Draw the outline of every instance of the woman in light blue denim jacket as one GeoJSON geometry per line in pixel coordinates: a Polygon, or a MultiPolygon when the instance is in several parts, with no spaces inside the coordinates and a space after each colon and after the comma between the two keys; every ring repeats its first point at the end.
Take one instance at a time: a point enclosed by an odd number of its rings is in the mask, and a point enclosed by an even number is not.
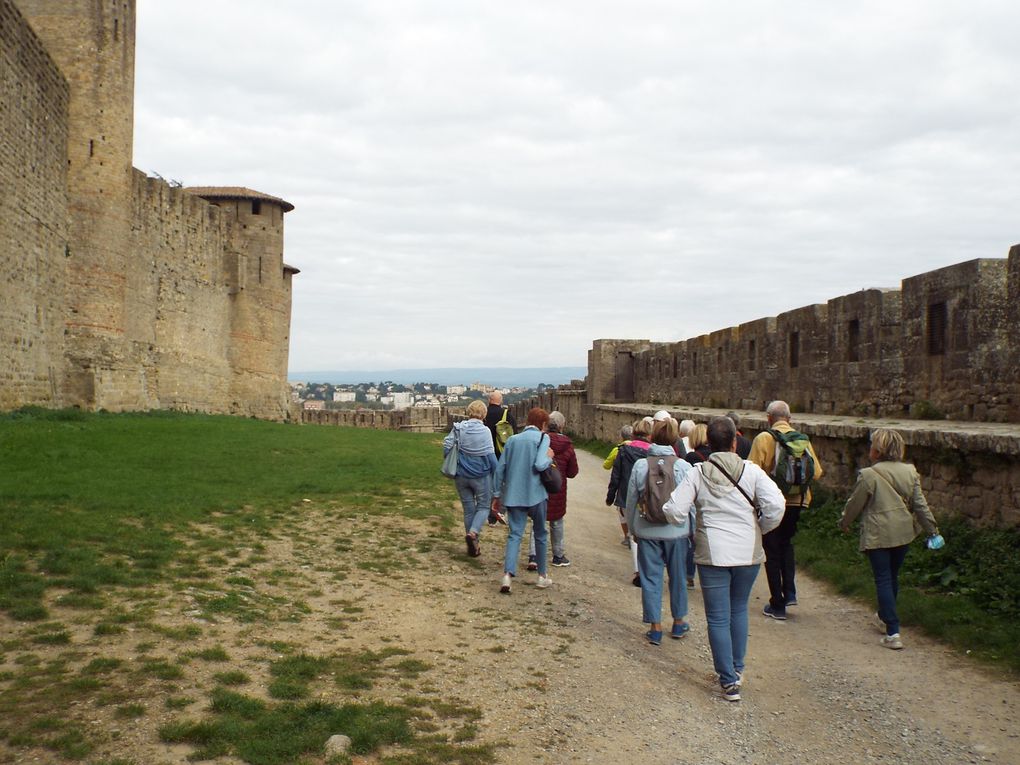
{"type": "Polygon", "coordinates": [[[505,553],[504,570],[500,591],[506,594],[511,593],[511,581],[515,574],[521,543],[528,518],[532,519],[532,531],[535,541],[539,577],[535,587],[546,588],[553,583],[547,575],[547,550],[548,532],[546,525],[547,493],[541,482],[538,473],[551,465],[554,454],[545,431],[550,415],[543,409],[536,407],[528,412],[526,428],[508,440],[500,456],[494,477],[493,496],[493,510],[498,512],[501,506],[506,508],[509,531],[505,553]]]}
{"type": "Polygon", "coordinates": [[[480,556],[479,534],[488,516],[492,491],[492,477],[497,465],[491,431],[482,423],[487,407],[479,400],[474,400],[467,407],[468,420],[456,424],[444,440],[444,457],[451,450],[456,439],[458,446],[458,461],[455,485],[463,506],[464,514],[465,539],[468,554],[473,557],[480,556]]]}

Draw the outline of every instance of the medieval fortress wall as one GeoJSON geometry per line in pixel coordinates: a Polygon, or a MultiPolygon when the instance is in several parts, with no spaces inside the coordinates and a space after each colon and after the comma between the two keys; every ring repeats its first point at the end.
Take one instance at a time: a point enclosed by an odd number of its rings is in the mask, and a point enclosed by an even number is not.
{"type": "Polygon", "coordinates": [[[132,167],[134,82],[135,0],[0,0],[0,205],[0,261],[5,267],[0,278],[0,410],[31,404],[117,410],[165,408],[239,414],[278,419],[290,416],[286,381],[293,269],[283,263],[283,215],[294,207],[283,200],[241,187],[183,189],[146,176],[132,167]]]}
{"type": "Polygon", "coordinates": [[[588,385],[591,403],[675,402],[708,407],[762,410],[769,400],[787,399],[794,411],[822,415],[853,415],[859,417],[911,418],[1020,423],[1020,244],[1003,259],[976,259],[904,279],[900,289],[869,289],[678,342],[654,343],[644,340],[596,340],[590,353],[588,385]]]}

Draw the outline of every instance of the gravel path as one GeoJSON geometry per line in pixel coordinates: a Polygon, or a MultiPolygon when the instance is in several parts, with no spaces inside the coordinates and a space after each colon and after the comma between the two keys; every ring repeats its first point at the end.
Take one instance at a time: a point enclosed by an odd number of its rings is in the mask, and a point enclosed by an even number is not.
{"type": "Polygon", "coordinates": [[[799,605],[785,624],[767,619],[759,613],[768,596],[762,572],[751,601],[751,631],[743,701],[729,704],[718,696],[707,640],[700,589],[690,592],[691,633],[681,641],[667,640],[658,648],[644,642],[638,589],[632,586],[629,552],[623,547],[616,512],[603,504],[608,475],[596,457],[579,452],[580,476],[570,482],[566,539],[571,568],[552,568],[555,585],[545,592],[534,588],[535,574],[519,574],[510,597],[498,593],[504,529],[485,529],[482,559],[455,561],[431,583],[429,605],[417,614],[419,650],[444,643],[460,650],[445,653],[450,668],[443,685],[485,710],[482,739],[508,743],[500,758],[507,763],[915,763],[927,765],[981,762],[1020,763],[1020,689],[923,636],[905,630],[903,652],[882,648],[868,608],[832,594],[803,575],[798,584],[799,605]],[[459,619],[442,618],[453,601],[459,619]]]}

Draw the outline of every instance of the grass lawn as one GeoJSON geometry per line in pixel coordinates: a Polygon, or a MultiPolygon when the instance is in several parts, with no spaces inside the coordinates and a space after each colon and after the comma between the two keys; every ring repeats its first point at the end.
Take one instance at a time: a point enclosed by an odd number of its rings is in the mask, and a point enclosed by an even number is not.
{"type": "MultiPolygon", "coordinates": [[[[305,599],[326,597],[305,585],[300,569],[323,568],[316,551],[328,544],[346,566],[323,573],[338,583],[359,570],[387,577],[427,551],[452,528],[453,485],[439,474],[438,435],[277,424],[239,418],[165,413],[111,415],[31,409],[0,415],[0,609],[5,627],[0,633],[0,762],[46,751],[69,761],[83,761],[116,744],[111,737],[142,723],[158,697],[171,720],[153,727],[152,739],[191,746],[199,759],[229,755],[257,764],[320,762],[324,740],[339,729],[350,735],[354,755],[385,751],[379,762],[426,764],[448,762],[483,765],[494,760],[493,747],[473,743],[477,711],[428,696],[414,685],[433,668],[406,649],[335,650],[310,656],[288,639],[289,625],[300,623],[312,611],[305,599]],[[215,641],[257,622],[286,639],[266,642],[257,655],[238,662],[233,644],[215,641]],[[283,538],[282,531],[300,525],[313,508],[338,524],[338,530],[312,528],[283,538]],[[407,522],[434,532],[374,539],[377,524],[407,522]],[[280,566],[267,552],[271,544],[292,544],[299,558],[280,566]],[[265,695],[245,693],[254,672],[265,678],[265,695]],[[187,616],[170,620],[170,604],[190,603],[187,616]],[[370,694],[380,683],[390,685],[385,704],[370,694]],[[95,726],[96,709],[111,717],[110,726],[95,726]]],[[[330,628],[342,633],[363,609],[355,601],[331,600],[330,628]]],[[[92,763],[133,762],[106,756],[92,763]]]]}

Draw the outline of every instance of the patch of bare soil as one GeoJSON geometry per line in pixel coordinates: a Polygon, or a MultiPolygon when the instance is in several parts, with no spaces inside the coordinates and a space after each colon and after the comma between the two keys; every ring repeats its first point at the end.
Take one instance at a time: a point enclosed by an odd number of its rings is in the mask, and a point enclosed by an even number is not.
{"type": "MultiPolygon", "coordinates": [[[[742,702],[722,700],[712,670],[699,589],[690,591],[690,634],[655,647],[644,641],[639,590],[631,585],[631,555],[622,545],[616,510],[603,505],[607,475],[597,458],[579,452],[580,476],[570,482],[566,537],[570,568],[552,568],[553,587],[536,590],[536,575],[520,571],[510,596],[498,593],[506,528],[484,529],[480,559],[465,556],[458,504],[449,510],[456,520],[451,531],[399,518],[358,517],[312,503],[305,506],[301,520],[275,531],[239,575],[252,578],[250,611],[232,611],[208,622],[208,597],[224,589],[217,577],[165,589],[148,599],[152,620],[121,635],[95,637],[88,617],[55,608],[55,620],[78,624],[70,646],[33,648],[43,658],[63,655],[75,667],[99,656],[122,659],[128,667],[158,656],[172,663],[186,653],[222,645],[230,661],[188,660],[176,681],[145,680],[142,714],[129,720],[118,717],[117,704],[86,704],[69,712],[103,735],[91,762],[120,758],[137,763],[186,763],[192,748],[161,744],[158,726],[180,716],[202,717],[216,673],[240,669],[252,679],[242,692],[268,698],[269,662],[295,650],[317,656],[395,647],[428,664],[429,669],[413,677],[387,671],[358,698],[434,698],[480,709],[477,731],[462,720],[436,721],[438,732],[496,746],[496,760],[507,763],[924,763],[1020,763],[1020,688],[923,636],[906,631],[904,651],[881,648],[869,608],[837,596],[802,575],[798,587],[799,603],[785,624],[761,616],[768,591],[760,575],[751,604],[751,636],[742,702]],[[193,699],[184,709],[167,709],[167,699],[193,699]]],[[[0,762],[65,762],[48,750],[0,748],[0,762]]],[[[314,696],[337,704],[351,700],[353,692],[320,682],[314,696]]],[[[8,650],[1,670],[16,671],[19,651],[8,650]]],[[[4,635],[17,637],[25,627],[4,621],[4,635]]],[[[138,700],[130,687],[122,687],[123,699],[138,700]]],[[[377,763],[376,758],[355,758],[355,763],[377,763]]]]}

